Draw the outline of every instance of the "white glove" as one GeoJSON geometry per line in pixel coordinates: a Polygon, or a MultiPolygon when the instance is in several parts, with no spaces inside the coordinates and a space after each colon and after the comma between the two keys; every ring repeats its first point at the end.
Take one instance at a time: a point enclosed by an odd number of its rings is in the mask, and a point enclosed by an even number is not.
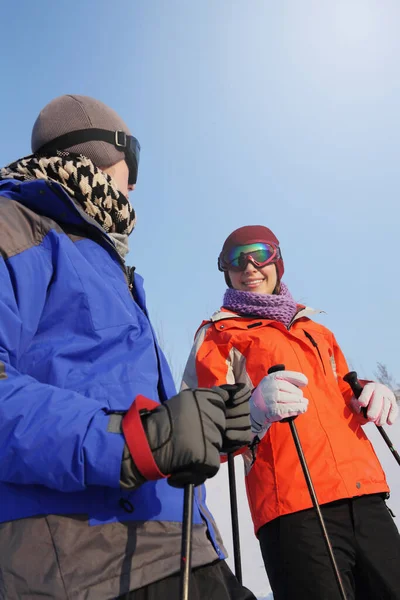
{"type": "Polygon", "coordinates": [[[305,412],[308,406],[308,400],[304,398],[302,388],[308,384],[308,378],[303,374],[298,372],[286,371],[277,371],[264,377],[259,384],[254,390],[250,399],[250,414],[252,433],[261,439],[272,423],[289,417],[296,416],[305,412]]]}
{"type": "Polygon", "coordinates": [[[370,421],[374,422],[377,426],[388,425],[392,425],[398,417],[399,410],[394,393],[386,386],[380,383],[373,382],[366,384],[358,400],[354,396],[351,400],[351,405],[355,413],[360,413],[362,408],[367,408],[367,413],[366,418],[370,421]]]}

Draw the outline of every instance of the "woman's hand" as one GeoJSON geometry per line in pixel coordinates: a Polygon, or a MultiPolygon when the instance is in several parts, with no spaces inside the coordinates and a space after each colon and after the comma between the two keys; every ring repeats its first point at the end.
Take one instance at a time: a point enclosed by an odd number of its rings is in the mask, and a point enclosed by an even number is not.
{"type": "Polygon", "coordinates": [[[358,399],[353,396],[351,400],[351,408],[358,414],[363,410],[364,416],[370,421],[374,422],[377,426],[388,425],[392,425],[398,417],[399,409],[394,393],[386,386],[380,383],[370,382],[365,385],[361,394],[358,399]]]}
{"type": "Polygon", "coordinates": [[[265,434],[271,424],[282,420],[289,417],[294,417],[306,412],[308,405],[308,401],[304,396],[301,388],[305,387],[308,383],[307,377],[302,373],[289,371],[277,371],[264,377],[254,391],[250,399],[250,410],[252,433],[260,437],[260,433],[265,434]]]}

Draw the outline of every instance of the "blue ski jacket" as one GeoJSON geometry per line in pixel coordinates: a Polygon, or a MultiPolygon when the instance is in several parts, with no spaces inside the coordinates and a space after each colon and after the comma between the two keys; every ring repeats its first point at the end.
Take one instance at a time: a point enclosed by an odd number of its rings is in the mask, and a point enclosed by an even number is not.
{"type": "MultiPolygon", "coordinates": [[[[120,489],[120,472],[124,441],[122,434],[113,427],[113,415],[126,413],[138,393],[160,403],[175,394],[173,379],[149,321],[141,277],[125,267],[111,239],[67,194],[59,184],[39,180],[24,182],[9,179],[0,182],[0,395],[0,523],[37,515],[60,514],[87,514],[91,525],[123,520],[180,522],[182,518],[183,492],[168,485],[166,480],[145,483],[138,490],[128,491],[120,489]],[[133,511],[126,512],[127,501],[133,511]]],[[[195,496],[194,523],[206,522],[218,556],[223,559],[224,551],[218,547],[212,518],[206,506],[204,488],[195,496]]]]}

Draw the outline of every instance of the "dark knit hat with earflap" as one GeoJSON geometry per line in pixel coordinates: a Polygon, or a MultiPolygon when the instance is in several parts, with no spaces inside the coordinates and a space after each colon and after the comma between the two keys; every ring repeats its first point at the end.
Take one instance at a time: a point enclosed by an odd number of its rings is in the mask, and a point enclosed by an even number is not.
{"type": "MultiPolygon", "coordinates": [[[[272,231],[266,227],[258,225],[240,227],[232,232],[225,241],[220,254],[222,256],[231,251],[235,247],[259,242],[270,243],[279,247],[279,241],[272,231]]],[[[275,262],[279,282],[284,274],[284,263],[281,255],[275,262]]],[[[226,284],[231,288],[232,286],[227,270],[224,273],[226,284]]]]}

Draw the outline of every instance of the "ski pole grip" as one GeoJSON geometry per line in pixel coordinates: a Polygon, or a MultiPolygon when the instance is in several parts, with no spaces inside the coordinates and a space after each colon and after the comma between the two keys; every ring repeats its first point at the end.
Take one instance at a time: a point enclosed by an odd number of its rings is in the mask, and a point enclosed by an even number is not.
{"type": "MultiPolygon", "coordinates": [[[[354,394],[355,398],[359,398],[363,390],[363,387],[358,379],[357,372],[351,371],[346,374],[343,378],[344,381],[349,384],[354,394]]],[[[366,407],[361,408],[361,412],[364,417],[367,418],[367,411],[366,407]]]]}
{"type": "Polygon", "coordinates": [[[349,384],[356,398],[359,398],[363,390],[363,388],[361,384],[358,379],[357,372],[353,371],[351,371],[346,374],[343,378],[345,382],[349,384]]]}
{"type": "Polygon", "coordinates": [[[285,365],[283,364],[278,364],[273,366],[268,369],[268,374],[272,374],[272,373],[280,371],[284,371],[285,369],[285,365]]]}
{"type": "MultiPolygon", "coordinates": [[[[285,365],[283,364],[278,364],[273,366],[268,369],[268,374],[272,374],[272,373],[285,370],[285,365]]],[[[280,423],[288,422],[292,421],[297,417],[293,416],[292,417],[288,417],[284,419],[281,420],[280,423]]]]}

